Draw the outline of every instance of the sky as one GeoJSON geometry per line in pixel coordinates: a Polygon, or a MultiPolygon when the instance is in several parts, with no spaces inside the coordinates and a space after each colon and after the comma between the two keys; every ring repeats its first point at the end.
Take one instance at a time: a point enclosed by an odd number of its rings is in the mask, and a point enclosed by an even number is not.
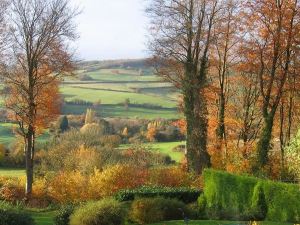
{"type": "Polygon", "coordinates": [[[118,59],[141,58],[147,56],[147,32],[148,20],[145,14],[145,0],[72,0],[72,3],[78,6],[83,11],[76,19],[78,31],[80,37],[74,44],[79,58],[83,60],[97,60],[118,59]]]}

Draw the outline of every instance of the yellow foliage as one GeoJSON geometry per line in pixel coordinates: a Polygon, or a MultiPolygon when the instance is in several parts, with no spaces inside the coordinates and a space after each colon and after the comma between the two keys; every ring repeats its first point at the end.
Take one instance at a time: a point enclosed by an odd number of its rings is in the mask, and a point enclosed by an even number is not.
{"type": "Polygon", "coordinates": [[[96,171],[90,179],[89,185],[92,190],[91,193],[94,193],[94,195],[102,196],[102,197],[106,196],[110,196],[114,194],[118,191],[122,189],[135,188],[144,184],[147,177],[147,172],[139,168],[135,167],[131,165],[116,165],[107,168],[102,172],[96,171]],[[98,187],[98,191],[94,191],[97,189],[98,187]]]}
{"type": "Polygon", "coordinates": [[[155,168],[150,170],[149,173],[149,182],[148,180],[149,185],[160,186],[176,187],[185,186],[189,186],[192,184],[192,180],[193,180],[189,173],[188,173],[179,167],[163,167],[161,168],[155,168]]]}
{"type": "Polygon", "coordinates": [[[51,180],[49,184],[48,189],[49,196],[58,202],[63,203],[81,201],[87,200],[88,198],[87,187],[87,181],[88,183],[87,177],[86,177],[76,170],[75,172],[62,172],[58,174],[51,180]]]}

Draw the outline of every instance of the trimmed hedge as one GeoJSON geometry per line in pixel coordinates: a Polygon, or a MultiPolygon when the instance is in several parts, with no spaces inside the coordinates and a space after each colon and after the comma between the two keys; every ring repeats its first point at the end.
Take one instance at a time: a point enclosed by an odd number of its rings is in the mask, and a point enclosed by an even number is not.
{"type": "Polygon", "coordinates": [[[126,201],[131,201],[135,199],[136,198],[143,198],[158,197],[158,196],[166,198],[175,198],[185,203],[189,203],[196,202],[201,192],[199,189],[188,188],[184,187],[173,188],[169,187],[149,187],[145,186],[135,189],[125,189],[120,191],[115,195],[115,199],[121,202],[126,201]]]}
{"type": "Polygon", "coordinates": [[[111,199],[103,199],[96,202],[89,202],[82,206],[76,209],[70,217],[69,225],[123,225],[125,221],[126,210],[121,203],[115,200],[111,199]]]}
{"type": "Polygon", "coordinates": [[[204,172],[204,180],[205,184],[204,195],[199,198],[198,203],[200,203],[201,209],[205,208],[205,212],[208,217],[218,219],[234,219],[238,220],[265,219],[272,221],[300,223],[300,189],[298,185],[289,184],[264,180],[248,176],[241,176],[210,169],[206,169],[204,172]]]}
{"type": "Polygon", "coordinates": [[[153,198],[143,198],[137,199],[133,201],[129,212],[129,216],[130,220],[139,224],[146,224],[164,221],[184,219],[185,216],[188,216],[188,209],[184,203],[176,199],[168,199],[161,197],[157,197],[153,198]]]}

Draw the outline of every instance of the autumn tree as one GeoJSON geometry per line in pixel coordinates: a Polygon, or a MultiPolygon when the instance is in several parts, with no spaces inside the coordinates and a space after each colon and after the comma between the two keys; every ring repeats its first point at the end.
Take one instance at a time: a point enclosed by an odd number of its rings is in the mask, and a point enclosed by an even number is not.
{"type": "Polygon", "coordinates": [[[152,21],[151,23],[152,37],[150,44],[150,48],[153,53],[159,74],[168,81],[172,82],[180,91],[183,96],[183,111],[185,116],[187,127],[187,149],[188,169],[197,173],[201,173],[205,167],[210,167],[210,157],[207,151],[207,129],[208,125],[207,116],[207,104],[205,94],[205,89],[207,88],[208,62],[213,36],[213,29],[217,14],[221,1],[215,0],[202,0],[204,1],[188,0],[181,1],[175,0],[153,0],[147,11],[152,21]]]}
{"type": "Polygon", "coordinates": [[[265,166],[268,162],[268,156],[274,123],[274,119],[281,100],[286,87],[286,83],[293,63],[293,56],[298,45],[300,24],[299,23],[299,2],[296,0],[275,0],[256,0],[254,1],[248,1],[245,5],[246,9],[244,13],[245,18],[245,28],[249,32],[245,37],[246,41],[244,46],[247,53],[247,57],[251,58],[251,64],[259,80],[261,108],[263,119],[263,127],[257,145],[258,167],[265,166]]]}
{"type": "Polygon", "coordinates": [[[7,69],[4,75],[4,80],[10,91],[5,103],[12,113],[14,118],[19,124],[19,130],[24,139],[26,166],[26,195],[28,199],[32,192],[35,145],[36,136],[41,130],[49,125],[49,121],[58,114],[59,105],[57,104],[58,94],[58,85],[61,76],[71,72],[73,68],[72,64],[72,55],[69,50],[68,45],[69,41],[76,39],[75,28],[73,20],[77,14],[77,10],[72,8],[68,0],[11,0],[10,9],[10,26],[9,35],[12,49],[11,54],[11,64],[7,64],[7,69]]]}
{"type": "Polygon", "coordinates": [[[216,22],[216,24],[214,27],[214,39],[212,45],[212,53],[210,59],[211,64],[211,68],[210,72],[212,75],[213,84],[216,88],[217,96],[217,110],[218,108],[216,131],[217,142],[216,147],[221,150],[222,145],[225,141],[225,148],[226,146],[226,131],[225,122],[226,110],[229,96],[230,84],[230,80],[233,75],[234,71],[234,67],[237,62],[236,52],[238,41],[238,34],[239,22],[238,20],[239,6],[236,0],[229,0],[223,2],[222,8],[220,10],[221,15],[216,22]]]}

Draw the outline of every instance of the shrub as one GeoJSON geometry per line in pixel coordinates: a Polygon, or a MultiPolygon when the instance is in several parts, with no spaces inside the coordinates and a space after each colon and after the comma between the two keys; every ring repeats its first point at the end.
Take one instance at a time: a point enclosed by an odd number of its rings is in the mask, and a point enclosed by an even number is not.
{"type": "Polygon", "coordinates": [[[23,200],[25,196],[25,189],[24,191],[25,182],[23,179],[19,178],[1,178],[0,181],[0,199],[10,202],[14,202],[15,203],[23,200]]]}
{"type": "Polygon", "coordinates": [[[266,213],[266,219],[271,221],[288,222],[299,222],[300,208],[300,193],[299,186],[295,185],[258,179],[253,177],[235,175],[224,172],[212,170],[209,169],[204,172],[205,185],[204,194],[206,201],[206,211],[210,217],[218,219],[231,219],[248,220],[257,217],[262,220],[266,213]]]}
{"type": "Polygon", "coordinates": [[[207,203],[204,194],[201,194],[199,198],[198,199],[198,210],[199,216],[201,219],[206,218],[206,213],[205,211],[207,203]]]}
{"type": "Polygon", "coordinates": [[[87,184],[88,179],[79,172],[61,172],[54,176],[55,177],[50,180],[48,185],[49,195],[51,198],[57,202],[62,203],[76,202],[83,201],[88,199],[88,193],[86,192],[87,184]]]}
{"type": "Polygon", "coordinates": [[[66,206],[61,207],[58,213],[55,217],[54,220],[54,224],[57,225],[69,225],[70,219],[71,214],[74,212],[75,206],[73,205],[66,205],[66,206]]]}
{"type": "Polygon", "coordinates": [[[125,217],[125,210],[121,203],[111,199],[106,199],[96,202],[91,202],[75,210],[73,214],[71,215],[70,220],[70,225],[120,225],[124,223],[125,217]]]}
{"type": "Polygon", "coordinates": [[[119,201],[126,201],[133,200],[136,198],[148,198],[162,196],[160,197],[171,198],[175,198],[186,203],[189,203],[197,201],[198,196],[200,195],[201,191],[197,189],[181,187],[177,188],[165,187],[149,187],[145,186],[135,189],[127,189],[119,191],[115,196],[115,198],[119,201]]]}
{"type": "Polygon", "coordinates": [[[19,224],[26,225],[33,225],[34,223],[34,222],[30,215],[25,212],[13,207],[13,206],[9,204],[4,202],[0,202],[0,224],[3,225],[21,225],[19,224]]]}
{"type": "Polygon", "coordinates": [[[147,172],[140,168],[130,165],[122,165],[118,164],[107,168],[102,172],[95,173],[95,176],[90,178],[90,188],[94,190],[98,190],[100,196],[104,197],[113,195],[117,192],[122,189],[129,189],[138,187],[144,184],[147,174],[147,172]]]}
{"type": "Polygon", "coordinates": [[[267,214],[268,208],[265,198],[265,197],[261,183],[259,183],[255,186],[252,198],[252,204],[251,206],[252,212],[251,212],[254,218],[252,219],[255,220],[263,220],[265,219],[267,214]]]}
{"type": "Polygon", "coordinates": [[[24,212],[17,211],[11,210],[6,210],[0,209],[0,224],[7,225],[21,225],[19,224],[26,225],[33,225],[34,223],[33,219],[30,216],[30,215],[24,212]]]}
{"type": "Polygon", "coordinates": [[[145,224],[158,222],[162,221],[173,220],[183,219],[188,211],[184,203],[178,200],[174,199],[168,199],[160,197],[154,198],[143,198],[134,200],[132,204],[129,216],[131,220],[140,224],[145,224]]]}

